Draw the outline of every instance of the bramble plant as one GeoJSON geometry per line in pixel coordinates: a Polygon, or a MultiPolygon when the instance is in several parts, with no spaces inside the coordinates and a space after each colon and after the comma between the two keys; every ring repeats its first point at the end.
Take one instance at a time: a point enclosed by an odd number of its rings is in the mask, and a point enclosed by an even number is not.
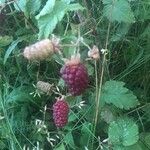
{"type": "Polygon", "coordinates": [[[149,83],[150,79],[150,55],[149,50],[150,42],[150,27],[149,23],[150,13],[150,2],[146,0],[137,1],[133,0],[77,0],[0,0],[0,104],[0,150],[90,150],[150,150],[150,87],[149,83]]]}

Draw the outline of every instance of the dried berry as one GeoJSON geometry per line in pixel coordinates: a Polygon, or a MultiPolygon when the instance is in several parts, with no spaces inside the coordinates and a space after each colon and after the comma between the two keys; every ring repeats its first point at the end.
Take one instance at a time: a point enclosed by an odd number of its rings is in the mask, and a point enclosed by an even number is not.
{"type": "Polygon", "coordinates": [[[88,75],[86,67],[80,62],[80,58],[78,57],[72,57],[71,60],[66,61],[65,65],[61,68],[60,72],[63,79],[67,85],[70,93],[75,96],[82,94],[84,92],[88,85],[88,75]]]}
{"type": "Polygon", "coordinates": [[[45,40],[42,40],[32,45],[28,46],[25,48],[23,53],[24,57],[28,59],[29,60],[43,60],[47,58],[53,54],[54,52],[58,51],[58,46],[59,48],[58,42],[55,40],[43,39],[45,40]]]}
{"type": "Polygon", "coordinates": [[[65,126],[67,124],[68,120],[69,107],[67,102],[65,100],[61,99],[57,99],[56,103],[53,105],[53,116],[54,122],[56,126],[57,127],[61,128],[65,126]]]}
{"type": "Polygon", "coordinates": [[[38,90],[49,95],[50,95],[51,91],[53,87],[53,85],[48,83],[49,82],[38,81],[36,87],[38,90]]]}

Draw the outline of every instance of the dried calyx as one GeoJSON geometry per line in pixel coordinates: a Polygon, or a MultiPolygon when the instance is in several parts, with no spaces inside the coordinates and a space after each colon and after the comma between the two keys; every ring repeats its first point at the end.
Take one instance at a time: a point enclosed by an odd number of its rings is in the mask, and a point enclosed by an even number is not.
{"type": "Polygon", "coordinates": [[[98,47],[94,45],[92,49],[88,51],[88,56],[93,59],[96,60],[98,60],[100,57],[100,55],[98,47]]]}

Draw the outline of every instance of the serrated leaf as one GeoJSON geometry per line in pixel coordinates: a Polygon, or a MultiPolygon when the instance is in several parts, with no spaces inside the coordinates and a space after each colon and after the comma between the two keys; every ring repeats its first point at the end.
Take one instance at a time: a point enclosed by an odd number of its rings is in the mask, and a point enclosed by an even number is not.
{"type": "Polygon", "coordinates": [[[119,108],[128,110],[129,109],[135,107],[139,104],[137,97],[133,94],[133,92],[128,89],[125,86],[124,88],[125,83],[123,82],[112,80],[110,81],[108,81],[103,85],[102,92],[101,100],[105,102],[106,103],[110,104],[114,104],[115,106],[119,108]]]}
{"type": "Polygon", "coordinates": [[[114,145],[118,145],[122,144],[124,146],[130,146],[134,144],[138,141],[139,137],[138,127],[134,121],[128,118],[119,118],[119,119],[111,123],[110,124],[108,132],[109,139],[112,144],[114,145]]]}
{"type": "MultiPolygon", "coordinates": [[[[75,9],[74,7],[70,7],[74,4],[66,4],[65,2],[61,1],[57,1],[54,6],[52,11],[48,13],[49,12],[45,13],[42,13],[42,16],[41,13],[39,18],[39,14],[36,18],[38,22],[39,34],[39,39],[46,38],[48,38],[49,34],[51,34],[55,28],[58,22],[62,20],[64,16],[67,11],[74,11],[75,9]]],[[[79,10],[79,7],[78,8],[79,10]]]]}
{"type": "Polygon", "coordinates": [[[36,17],[37,20],[41,17],[52,12],[53,9],[55,4],[55,0],[48,0],[43,8],[40,12],[36,17]]]}
{"type": "Polygon", "coordinates": [[[122,22],[131,23],[135,22],[135,20],[134,15],[132,11],[129,3],[128,0],[103,0],[104,7],[103,12],[104,16],[105,16],[111,21],[115,21],[122,22]]]}
{"type": "Polygon", "coordinates": [[[46,14],[46,15],[40,17],[36,17],[37,21],[38,21],[39,33],[39,39],[44,38],[42,37],[46,38],[48,37],[51,32],[52,34],[52,32],[56,26],[59,21],[61,21],[61,20],[64,16],[65,15],[66,5],[62,2],[56,2],[55,6],[54,6],[53,10],[50,14],[46,14]]]}

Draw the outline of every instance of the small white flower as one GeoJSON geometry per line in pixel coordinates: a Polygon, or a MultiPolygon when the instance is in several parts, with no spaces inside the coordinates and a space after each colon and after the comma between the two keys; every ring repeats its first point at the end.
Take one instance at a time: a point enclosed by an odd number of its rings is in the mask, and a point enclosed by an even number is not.
{"type": "Polygon", "coordinates": [[[105,139],[101,142],[105,143],[109,140],[108,137],[107,139],[105,139]]]}
{"type": "Polygon", "coordinates": [[[107,54],[108,50],[106,49],[101,49],[101,53],[103,54],[107,54]]]}

